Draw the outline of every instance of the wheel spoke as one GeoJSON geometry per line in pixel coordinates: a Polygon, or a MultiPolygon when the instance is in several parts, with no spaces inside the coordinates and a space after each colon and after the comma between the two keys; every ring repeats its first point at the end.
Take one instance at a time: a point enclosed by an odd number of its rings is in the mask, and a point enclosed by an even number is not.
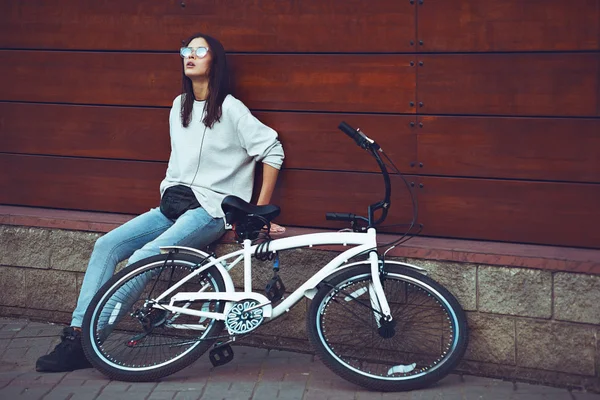
{"type": "MultiPolygon", "coordinates": [[[[202,331],[191,329],[187,330],[171,328],[164,324],[175,315],[165,310],[152,307],[152,298],[148,295],[157,296],[198,268],[196,263],[175,258],[161,273],[165,260],[138,267],[139,273],[132,273],[125,275],[125,269],[121,275],[128,276],[124,281],[118,274],[112,279],[117,281],[106,291],[101,304],[95,304],[95,319],[89,322],[95,339],[92,349],[93,353],[111,373],[111,376],[120,376],[120,371],[139,371],[140,375],[157,368],[174,369],[173,363],[194,351],[199,356],[196,350],[206,351],[222,326],[220,321],[208,319],[201,323],[207,328],[202,331]]],[[[217,291],[223,290],[222,283],[213,276],[209,269],[196,278],[189,280],[177,290],[182,292],[217,291]]],[[[207,305],[214,312],[222,312],[223,306],[213,302],[198,301],[189,303],[190,309],[201,309],[207,305]]],[[[199,325],[200,317],[177,314],[177,324],[199,325]]]]}
{"type": "Polygon", "coordinates": [[[414,385],[445,363],[447,372],[458,360],[456,356],[452,362],[447,362],[454,353],[462,356],[466,343],[463,339],[458,347],[454,339],[456,326],[464,323],[464,313],[456,301],[450,296],[454,308],[448,308],[448,297],[442,298],[438,284],[416,273],[409,273],[399,268],[403,273],[388,272],[383,281],[384,292],[392,313],[392,322],[388,324],[375,318],[373,311],[367,311],[365,306],[371,303],[367,289],[372,282],[369,268],[357,266],[354,271],[350,270],[330,282],[330,287],[324,288],[316,295],[311,308],[311,320],[316,322],[314,329],[309,325],[310,338],[318,353],[332,370],[345,378],[367,387],[379,389],[387,385],[414,385]]]}

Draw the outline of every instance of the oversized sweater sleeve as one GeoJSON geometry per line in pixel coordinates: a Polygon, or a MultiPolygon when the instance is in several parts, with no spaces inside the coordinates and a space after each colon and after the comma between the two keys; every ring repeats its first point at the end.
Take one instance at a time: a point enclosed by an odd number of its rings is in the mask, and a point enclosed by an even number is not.
{"type": "Polygon", "coordinates": [[[258,162],[260,161],[277,169],[281,169],[284,157],[283,147],[278,139],[277,132],[262,123],[248,111],[240,115],[237,125],[237,130],[241,144],[246,150],[249,156],[258,162]]]}

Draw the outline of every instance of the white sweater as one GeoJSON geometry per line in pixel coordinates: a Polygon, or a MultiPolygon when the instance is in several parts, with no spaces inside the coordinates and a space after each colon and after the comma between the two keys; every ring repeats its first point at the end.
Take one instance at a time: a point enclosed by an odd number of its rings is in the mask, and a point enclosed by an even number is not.
{"type": "Polygon", "coordinates": [[[223,102],[221,120],[215,123],[212,128],[206,128],[203,122],[205,101],[195,101],[190,124],[186,129],[182,124],[180,114],[181,95],[174,99],[170,114],[171,153],[165,178],[160,185],[161,198],[167,188],[179,184],[190,186],[202,207],[213,217],[225,217],[221,207],[222,200],[228,195],[235,195],[247,201],[251,199],[254,180],[255,163],[260,161],[280,170],[284,157],[284,152],[276,132],[262,123],[254,117],[243,103],[229,94],[223,102]]]}

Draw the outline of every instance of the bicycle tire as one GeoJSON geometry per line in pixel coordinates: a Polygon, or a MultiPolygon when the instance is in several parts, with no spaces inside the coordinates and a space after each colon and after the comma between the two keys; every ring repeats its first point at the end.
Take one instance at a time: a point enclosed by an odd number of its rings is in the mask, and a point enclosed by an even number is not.
{"type": "Polygon", "coordinates": [[[370,265],[366,262],[336,274],[321,285],[311,304],[307,321],[308,337],[316,353],[324,364],[340,377],[365,388],[380,391],[407,391],[426,387],[441,379],[453,370],[464,354],[468,341],[466,315],[456,298],[447,290],[432,279],[406,267],[388,264],[382,277],[382,282],[396,325],[393,331],[399,331],[389,338],[384,338],[387,330],[380,331],[381,319],[371,307],[368,285],[371,280],[370,265]],[[442,333],[439,354],[427,354],[424,343],[439,344],[432,338],[438,330],[442,333]],[[419,328],[417,322],[431,316],[433,321],[419,328]],[[372,310],[365,313],[365,305],[372,310]],[[342,344],[346,340],[351,344],[342,344]]]}
{"type": "MultiPolygon", "coordinates": [[[[135,382],[152,381],[176,372],[191,364],[209,349],[224,326],[223,321],[196,317],[153,309],[145,314],[139,314],[145,298],[138,298],[143,291],[138,288],[150,289],[150,293],[161,293],[203,262],[209,262],[213,257],[205,258],[180,253],[172,255],[162,254],[141,260],[123,269],[108,280],[95,295],[87,309],[83,320],[82,333],[82,343],[85,354],[92,365],[109,378],[118,380],[135,382]],[[181,318],[189,324],[207,323],[205,331],[185,330],[170,328],[167,322],[173,319],[179,324],[181,318]],[[155,359],[145,362],[139,361],[145,347],[147,355],[155,348],[161,355],[152,355],[155,359]]],[[[226,291],[223,279],[217,268],[211,267],[186,283],[173,293],[209,287],[215,291],[226,291]]],[[[223,312],[225,302],[203,302],[202,307],[214,312],[223,312]]]]}

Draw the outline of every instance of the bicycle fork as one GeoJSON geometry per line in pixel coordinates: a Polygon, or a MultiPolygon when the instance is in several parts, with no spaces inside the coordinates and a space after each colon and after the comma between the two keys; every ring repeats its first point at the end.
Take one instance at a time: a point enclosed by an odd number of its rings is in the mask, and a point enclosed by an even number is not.
{"type": "Polygon", "coordinates": [[[379,258],[376,251],[370,251],[369,257],[371,268],[372,283],[368,286],[371,305],[372,306],[375,318],[379,327],[381,326],[380,317],[378,316],[382,315],[384,320],[388,322],[392,321],[391,311],[384,292],[380,277],[379,264],[379,258]]]}

